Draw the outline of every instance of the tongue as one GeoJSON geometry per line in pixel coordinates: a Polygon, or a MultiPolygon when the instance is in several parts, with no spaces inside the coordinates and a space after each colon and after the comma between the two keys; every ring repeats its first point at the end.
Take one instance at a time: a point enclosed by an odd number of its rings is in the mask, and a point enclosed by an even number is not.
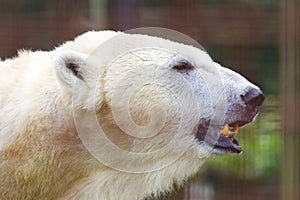
{"type": "Polygon", "coordinates": [[[220,135],[218,139],[218,140],[214,146],[214,148],[219,148],[229,150],[235,153],[240,153],[242,150],[240,146],[239,145],[238,141],[234,138],[229,138],[221,134],[220,135]]]}

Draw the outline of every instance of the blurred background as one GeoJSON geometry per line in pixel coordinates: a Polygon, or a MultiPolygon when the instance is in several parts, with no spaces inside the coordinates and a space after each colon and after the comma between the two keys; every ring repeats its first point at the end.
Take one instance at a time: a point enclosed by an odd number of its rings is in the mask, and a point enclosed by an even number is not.
{"type": "Polygon", "coordinates": [[[300,19],[299,14],[300,8],[298,0],[91,0],[87,1],[77,0],[0,0],[0,57],[3,59],[17,55],[17,49],[48,50],[88,30],[94,29],[98,30],[109,29],[125,31],[132,28],[152,26],[168,28],[182,32],[198,41],[216,61],[240,73],[248,79],[260,86],[266,95],[266,101],[256,122],[241,130],[238,138],[245,152],[240,156],[235,155],[217,158],[208,162],[192,180],[183,188],[177,188],[175,192],[165,196],[160,199],[201,200],[263,200],[267,199],[296,200],[300,199],[300,128],[300,101],[299,97],[300,83],[300,19]]]}

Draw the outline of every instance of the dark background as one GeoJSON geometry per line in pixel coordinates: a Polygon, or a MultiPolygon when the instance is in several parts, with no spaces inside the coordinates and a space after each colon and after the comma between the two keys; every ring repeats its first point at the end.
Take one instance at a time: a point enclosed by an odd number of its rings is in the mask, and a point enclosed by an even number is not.
{"type": "Polygon", "coordinates": [[[266,95],[266,101],[256,122],[240,131],[239,139],[244,149],[243,156],[230,156],[213,159],[205,165],[186,187],[177,189],[175,194],[165,196],[161,199],[186,199],[249,200],[281,199],[286,200],[299,199],[300,181],[299,153],[300,149],[299,129],[300,119],[299,115],[300,111],[299,94],[300,85],[299,32],[299,1],[295,0],[170,0],[91,0],[87,1],[75,0],[13,0],[0,0],[0,57],[3,59],[17,55],[17,49],[48,50],[86,31],[94,29],[98,30],[109,29],[125,31],[134,28],[151,26],[169,28],[183,33],[198,41],[216,61],[240,73],[248,79],[260,86],[266,95]]]}

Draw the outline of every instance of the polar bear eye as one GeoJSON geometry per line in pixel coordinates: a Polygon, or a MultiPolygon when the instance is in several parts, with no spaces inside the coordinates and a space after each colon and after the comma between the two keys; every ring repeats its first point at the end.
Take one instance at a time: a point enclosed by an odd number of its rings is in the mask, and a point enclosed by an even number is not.
{"type": "Polygon", "coordinates": [[[181,61],[177,63],[172,67],[172,68],[178,71],[188,71],[194,69],[194,68],[189,62],[185,61],[181,61]]]}

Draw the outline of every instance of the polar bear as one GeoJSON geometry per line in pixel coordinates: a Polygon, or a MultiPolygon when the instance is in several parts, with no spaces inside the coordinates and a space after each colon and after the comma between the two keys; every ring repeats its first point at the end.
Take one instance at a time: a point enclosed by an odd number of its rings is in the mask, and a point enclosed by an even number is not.
{"type": "Polygon", "coordinates": [[[50,51],[21,51],[17,57],[0,61],[0,199],[143,199],[147,197],[156,197],[163,193],[171,191],[174,184],[181,185],[189,177],[196,173],[204,162],[210,157],[231,153],[238,153],[242,151],[236,136],[238,128],[252,122],[258,114],[258,109],[265,97],[259,88],[238,74],[214,62],[205,51],[193,46],[143,34],[132,34],[110,31],[90,31],[50,51]]]}

